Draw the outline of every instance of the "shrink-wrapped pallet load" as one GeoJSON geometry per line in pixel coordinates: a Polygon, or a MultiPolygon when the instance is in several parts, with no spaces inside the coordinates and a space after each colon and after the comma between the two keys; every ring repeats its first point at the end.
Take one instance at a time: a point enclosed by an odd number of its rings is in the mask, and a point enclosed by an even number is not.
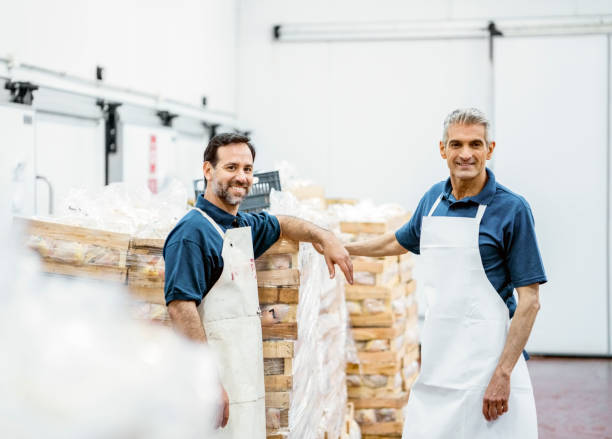
{"type": "Polygon", "coordinates": [[[347,332],[346,311],[342,283],[335,280],[330,280],[324,260],[309,244],[299,244],[281,240],[256,261],[264,343],[264,367],[266,390],[266,421],[269,438],[291,438],[336,439],[341,437],[346,410],[345,359],[347,332]]]}

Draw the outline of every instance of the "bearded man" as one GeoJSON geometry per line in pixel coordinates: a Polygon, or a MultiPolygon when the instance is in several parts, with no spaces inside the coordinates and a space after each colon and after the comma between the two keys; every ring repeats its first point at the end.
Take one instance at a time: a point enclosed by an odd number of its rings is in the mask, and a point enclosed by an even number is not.
{"type": "MultiPolygon", "coordinates": [[[[234,439],[266,439],[262,338],[256,275],[254,259],[260,256],[282,236],[295,241],[312,242],[327,261],[330,277],[334,277],[334,263],[341,268],[348,281],[352,283],[352,265],[348,253],[334,234],[306,221],[287,216],[274,216],[265,212],[254,214],[239,212],[239,206],[253,183],[253,166],[255,150],[248,137],[230,132],[213,136],[204,153],[203,173],[207,181],[205,193],[198,198],[195,208],[183,217],[168,236],[164,246],[165,270],[165,299],[172,322],[177,330],[196,342],[207,343],[215,353],[219,361],[219,373],[222,386],[220,393],[220,414],[217,424],[222,427],[215,438],[234,439]]],[[[200,392],[209,392],[215,389],[195,389],[200,392]]]]}

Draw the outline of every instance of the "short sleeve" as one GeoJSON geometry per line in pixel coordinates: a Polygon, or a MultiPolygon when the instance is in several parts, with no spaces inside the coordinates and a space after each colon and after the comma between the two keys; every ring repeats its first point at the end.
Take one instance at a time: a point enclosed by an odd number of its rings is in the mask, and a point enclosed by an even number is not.
{"type": "Polygon", "coordinates": [[[272,246],[280,238],[280,227],[277,217],[265,212],[255,214],[245,214],[245,220],[252,230],[253,246],[254,256],[256,259],[272,246]]]}
{"type": "Polygon", "coordinates": [[[515,214],[513,219],[506,229],[504,235],[506,254],[506,262],[512,283],[515,288],[536,283],[544,284],[547,280],[536,237],[534,219],[530,207],[524,200],[520,205],[515,214]]]}
{"type": "Polygon", "coordinates": [[[426,200],[425,202],[425,195],[420,201],[415,212],[411,217],[409,221],[396,231],[395,236],[400,245],[409,251],[416,254],[420,254],[420,237],[422,218],[424,215],[426,200]]]}
{"type": "Polygon", "coordinates": [[[165,285],[164,289],[166,304],[174,300],[194,300],[198,306],[207,290],[207,284],[206,279],[211,279],[211,273],[205,272],[211,269],[211,263],[205,263],[202,251],[199,245],[186,239],[182,239],[174,242],[164,248],[165,269],[165,285]]]}

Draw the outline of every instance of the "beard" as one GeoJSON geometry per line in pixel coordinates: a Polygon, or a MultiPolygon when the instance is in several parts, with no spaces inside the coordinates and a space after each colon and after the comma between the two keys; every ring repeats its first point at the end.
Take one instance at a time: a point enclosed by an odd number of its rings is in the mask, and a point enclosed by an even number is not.
{"type": "Polygon", "coordinates": [[[246,185],[239,183],[235,181],[231,181],[225,184],[212,181],[213,186],[212,188],[216,196],[225,202],[226,204],[234,206],[240,204],[243,200],[248,194],[250,188],[246,185]],[[233,187],[239,187],[245,189],[244,195],[234,195],[229,191],[233,187]]]}

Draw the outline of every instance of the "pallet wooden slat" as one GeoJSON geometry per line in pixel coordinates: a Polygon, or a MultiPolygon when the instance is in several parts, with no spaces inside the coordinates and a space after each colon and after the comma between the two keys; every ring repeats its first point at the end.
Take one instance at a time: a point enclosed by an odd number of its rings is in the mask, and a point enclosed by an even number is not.
{"type": "Polygon", "coordinates": [[[281,269],[279,270],[266,270],[257,272],[257,281],[258,287],[270,287],[291,286],[295,286],[299,285],[299,269],[281,269]]]}
{"type": "Polygon", "coordinates": [[[294,352],[295,342],[284,340],[279,341],[263,341],[263,354],[264,358],[293,358],[294,352]]]}

